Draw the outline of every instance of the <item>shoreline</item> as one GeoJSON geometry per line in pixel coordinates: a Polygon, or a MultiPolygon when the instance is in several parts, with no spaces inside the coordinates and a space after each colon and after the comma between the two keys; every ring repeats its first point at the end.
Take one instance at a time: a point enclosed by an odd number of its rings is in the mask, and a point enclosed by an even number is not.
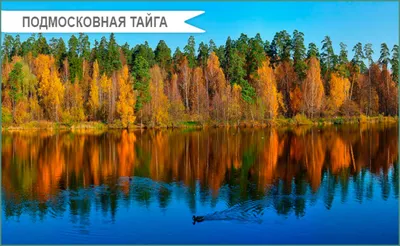
{"type": "Polygon", "coordinates": [[[2,131],[15,131],[38,130],[119,130],[128,129],[132,130],[149,129],[193,129],[216,128],[261,128],[276,127],[280,128],[287,127],[299,127],[303,126],[320,127],[324,127],[334,125],[349,125],[368,124],[391,123],[398,123],[398,117],[386,116],[380,116],[368,117],[364,116],[356,117],[347,117],[321,118],[309,119],[303,116],[297,116],[292,118],[279,118],[272,120],[266,120],[265,122],[251,121],[244,121],[237,123],[226,123],[206,122],[186,121],[175,125],[159,126],[147,126],[133,125],[129,127],[121,127],[117,125],[98,122],[82,122],[69,125],[69,124],[44,121],[34,121],[20,125],[16,125],[2,126],[2,131]]]}

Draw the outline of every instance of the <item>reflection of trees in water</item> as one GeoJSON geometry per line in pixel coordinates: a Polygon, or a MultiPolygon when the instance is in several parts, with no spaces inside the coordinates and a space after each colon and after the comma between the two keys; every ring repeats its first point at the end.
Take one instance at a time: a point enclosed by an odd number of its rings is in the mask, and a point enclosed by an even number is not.
{"type": "Polygon", "coordinates": [[[156,201],[161,209],[167,209],[172,199],[184,199],[194,214],[197,200],[203,205],[215,206],[218,200],[225,200],[229,207],[250,200],[267,200],[259,209],[260,214],[265,206],[271,206],[280,214],[285,215],[294,212],[297,217],[305,216],[307,207],[322,199],[327,209],[331,209],[335,198],[347,203],[350,191],[359,203],[378,195],[385,200],[392,196],[398,199],[398,167],[397,163],[398,147],[398,127],[381,125],[372,127],[361,126],[332,127],[320,129],[297,128],[292,130],[212,129],[202,131],[196,130],[147,131],[139,132],[118,131],[93,133],[63,132],[56,134],[48,132],[36,132],[4,133],[2,140],[2,183],[4,207],[6,217],[29,213],[40,219],[47,214],[54,216],[69,209],[73,223],[88,224],[88,214],[93,208],[102,210],[105,215],[109,214],[113,218],[119,206],[129,206],[132,200],[147,208],[156,201]],[[147,177],[162,184],[174,183],[176,188],[160,186],[156,189],[147,188],[157,183],[151,182],[135,188],[129,181],[119,182],[121,176],[134,176],[147,177]],[[64,191],[87,191],[87,196],[77,199],[72,197],[64,191]],[[107,184],[107,192],[94,189],[107,184]],[[379,189],[381,194],[372,194],[379,189]]]}

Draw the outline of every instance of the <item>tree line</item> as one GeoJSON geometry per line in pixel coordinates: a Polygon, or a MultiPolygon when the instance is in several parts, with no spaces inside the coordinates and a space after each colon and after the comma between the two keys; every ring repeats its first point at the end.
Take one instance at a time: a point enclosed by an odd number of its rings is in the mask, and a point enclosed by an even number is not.
{"type": "Polygon", "coordinates": [[[45,120],[54,122],[69,123],[88,121],[100,121],[125,127],[134,124],[153,126],[168,126],[190,121],[237,124],[242,121],[266,122],[281,117],[290,118],[302,113],[310,118],[344,116],[355,116],[398,115],[398,44],[390,49],[386,43],[381,43],[379,60],[373,61],[373,45],[357,43],[352,49],[354,56],[349,58],[347,44],[340,43],[340,53],[335,53],[331,39],[327,35],[322,41],[320,51],[315,43],[310,43],[306,49],[303,33],[295,30],[291,36],[286,30],[276,33],[271,41],[263,40],[259,33],[252,38],[242,33],[237,40],[227,38],[225,45],[217,46],[212,39],[207,43],[201,42],[197,47],[194,36],[190,36],[182,51],[179,47],[172,53],[165,41],[161,40],[153,51],[147,42],[130,47],[128,43],[119,46],[113,34],[91,44],[86,34],[72,35],[66,44],[62,38],[52,38],[49,42],[42,34],[34,35],[22,42],[19,36],[5,35],[2,47],[2,115],[4,124],[21,124],[31,121],[45,120]]]}

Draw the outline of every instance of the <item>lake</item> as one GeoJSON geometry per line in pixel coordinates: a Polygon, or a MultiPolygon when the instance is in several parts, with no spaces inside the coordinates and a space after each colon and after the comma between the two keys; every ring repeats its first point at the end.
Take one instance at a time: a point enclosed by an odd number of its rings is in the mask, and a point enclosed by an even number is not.
{"type": "Polygon", "coordinates": [[[106,244],[261,244],[342,244],[362,243],[399,244],[399,192],[398,125],[370,125],[354,125],[284,129],[238,129],[234,128],[193,130],[189,129],[167,130],[105,131],[25,131],[2,132],[2,244],[73,244],[77,243],[106,244]],[[195,224],[192,215],[200,216],[195,224]]]}

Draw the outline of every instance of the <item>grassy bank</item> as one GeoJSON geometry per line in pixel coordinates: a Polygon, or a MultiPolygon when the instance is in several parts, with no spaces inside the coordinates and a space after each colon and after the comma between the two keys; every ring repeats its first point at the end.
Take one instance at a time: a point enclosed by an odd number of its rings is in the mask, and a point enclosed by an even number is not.
{"type": "Polygon", "coordinates": [[[285,118],[281,118],[275,119],[271,121],[271,125],[285,126],[296,125],[315,125],[319,126],[330,125],[358,124],[381,123],[394,123],[398,122],[398,117],[386,116],[381,115],[377,116],[369,117],[363,115],[355,117],[342,117],[324,118],[320,118],[310,119],[302,115],[297,115],[293,118],[289,119],[285,118]]]}
{"type": "MultiPolygon", "coordinates": [[[[224,123],[208,122],[204,123],[193,121],[179,122],[181,123],[160,127],[154,127],[135,125],[131,125],[127,128],[131,129],[162,128],[188,128],[193,129],[211,127],[230,127],[253,128],[261,128],[275,126],[273,127],[296,126],[308,125],[313,126],[341,125],[348,124],[363,124],[386,123],[394,123],[398,122],[398,117],[385,116],[379,115],[381,116],[368,117],[363,115],[358,117],[346,117],[320,118],[310,119],[303,115],[297,115],[292,118],[278,118],[271,120],[267,120],[263,122],[255,121],[242,121],[238,123],[224,123]]],[[[40,130],[78,130],[93,129],[97,130],[118,129],[126,129],[126,128],[117,123],[111,124],[107,124],[100,122],[84,122],[68,124],[43,121],[34,121],[19,125],[3,125],[1,130],[29,130],[33,129],[40,130]]]]}

